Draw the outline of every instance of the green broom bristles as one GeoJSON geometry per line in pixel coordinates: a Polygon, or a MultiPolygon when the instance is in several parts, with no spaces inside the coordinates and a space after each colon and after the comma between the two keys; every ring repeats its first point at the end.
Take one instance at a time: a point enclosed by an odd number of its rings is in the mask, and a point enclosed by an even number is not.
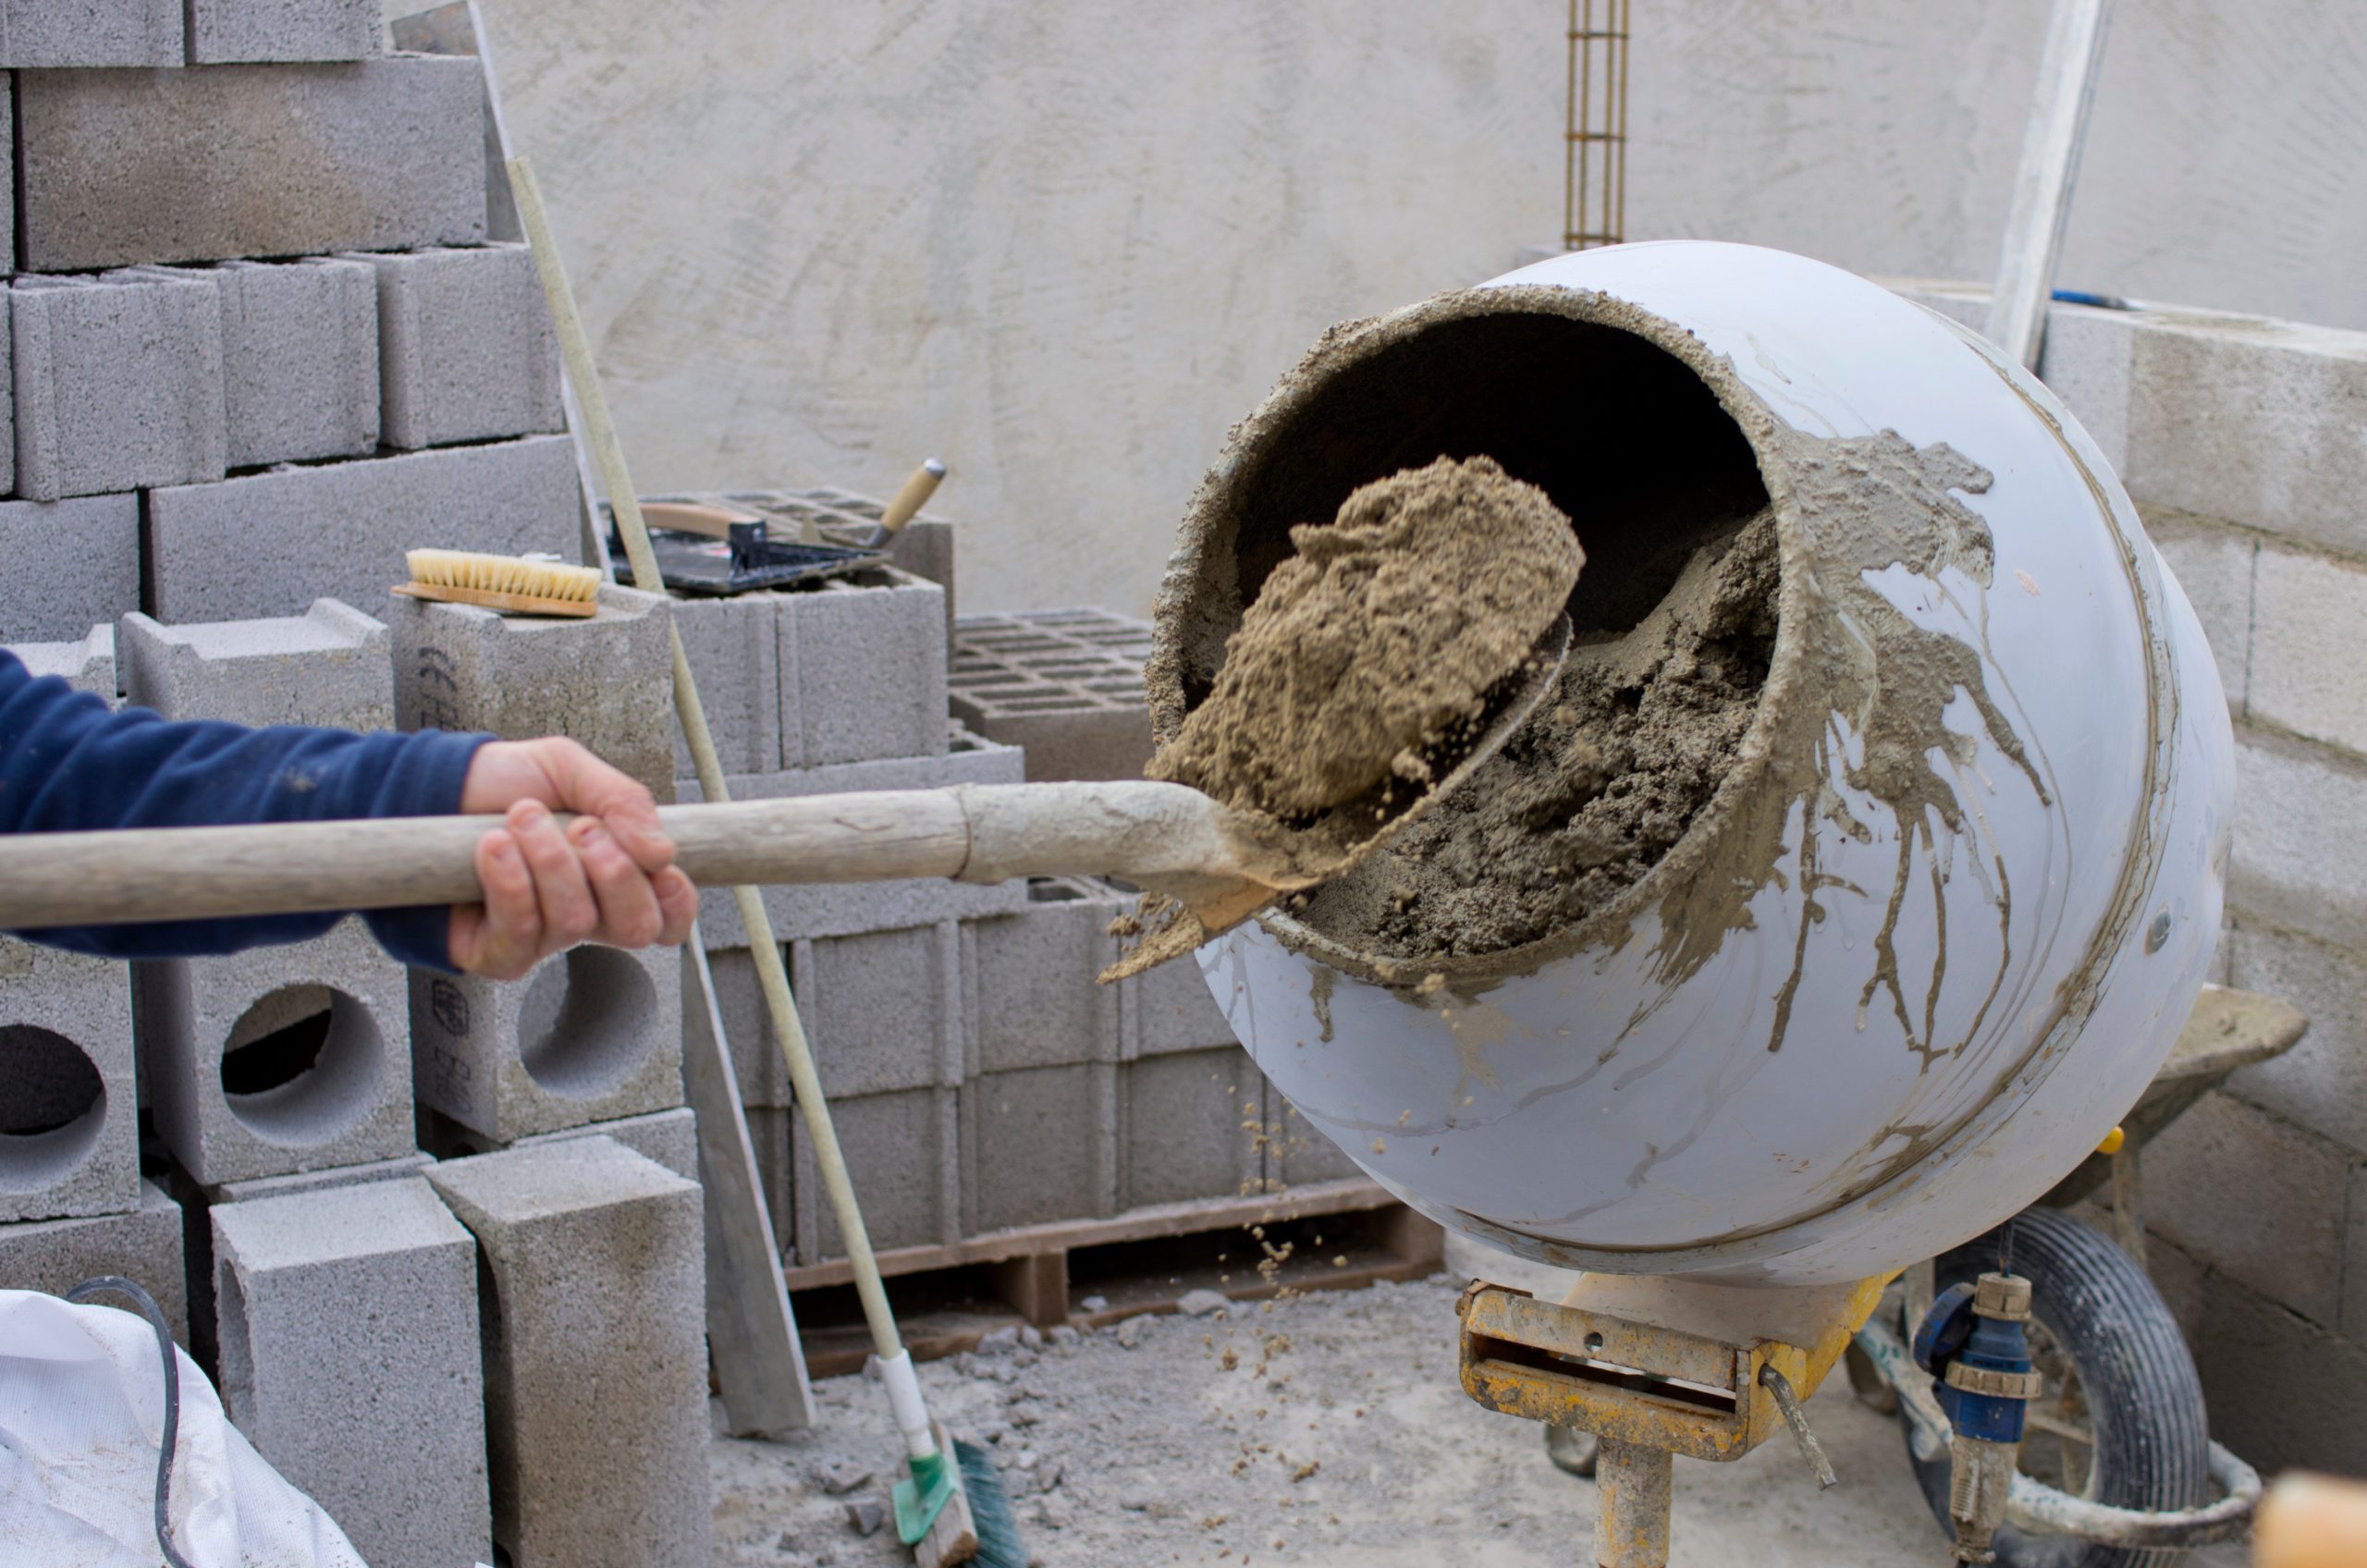
{"type": "Polygon", "coordinates": [[[979,1547],[970,1562],[976,1568],[1027,1568],[1031,1558],[1020,1538],[1012,1511],[998,1469],[984,1449],[966,1440],[956,1440],[953,1446],[979,1547]]]}

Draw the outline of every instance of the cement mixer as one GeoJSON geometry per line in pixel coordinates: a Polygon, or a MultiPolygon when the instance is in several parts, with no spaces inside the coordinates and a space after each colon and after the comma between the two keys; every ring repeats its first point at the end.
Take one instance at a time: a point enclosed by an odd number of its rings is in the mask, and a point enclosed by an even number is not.
{"type": "MultiPolygon", "coordinates": [[[[1574,660],[1639,625],[1679,582],[1687,552],[1763,517],[1774,532],[1776,629],[1724,773],[1662,854],[1619,891],[1562,924],[1475,931],[1401,917],[1454,891],[1437,873],[1486,869],[1473,840],[1393,847],[1335,885],[1209,942],[1197,962],[1242,1043],[1298,1111],[1393,1194],[1454,1232],[1534,1261],[1587,1271],[1591,1292],[1560,1305],[1484,1284],[1465,1299],[1465,1387],[1490,1406],[1603,1434],[1601,1562],[1664,1562],[1669,1453],[1731,1459],[1797,1411],[1888,1278],[2015,1215],[2089,1156],[2152,1081],[2194,1002],[2217,941],[2235,775],[2226,705],[2201,627],[2095,445],[2048,389],[1983,340],[1863,279],[1801,257],[1732,244],[1667,242],[1576,253],[1329,334],[1236,431],[1189,508],[1159,601],[1150,700],[1164,741],[1208,691],[1226,638],[1304,521],[1327,518],[1355,486],[1435,457],[1487,455],[1569,513],[1588,559],[1570,606],[1574,660]]],[[[2012,1455],[1986,1481],[2000,1510],[2012,1455]]]]}

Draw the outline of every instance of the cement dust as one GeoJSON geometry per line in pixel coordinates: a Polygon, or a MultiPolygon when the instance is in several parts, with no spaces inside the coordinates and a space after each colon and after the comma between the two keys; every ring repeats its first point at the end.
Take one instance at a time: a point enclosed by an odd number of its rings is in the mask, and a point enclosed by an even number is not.
{"type": "Polygon", "coordinates": [[[1297,553],[1274,569],[1230,640],[1210,693],[1147,766],[1149,776],[1192,785],[1228,805],[1293,823],[1396,788],[1417,794],[1431,781],[1426,753],[1455,726],[1479,718],[1486,693],[1514,669],[1564,609],[1583,561],[1570,521],[1539,488],[1515,480],[1484,456],[1403,471],[1354,491],[1329,524],[1301,523],[1290,531],[1297,553]]]}
{"type": "Polygon", "coordinates": [[[1629,631],[1584,639],[1574,645],[1556,696],[1467,780],[1350,876],[1321,888],[1305,906],[1306,924],[1358,949],[1412,960],[1485,954],[1520,946],[1577,924],[1649,873],[1685,834],[1730,771],[1767,677],[1777,627],[1778,546],[1772,513],[1765,511],[1697,548],[1661,603],[1629,631]]]}

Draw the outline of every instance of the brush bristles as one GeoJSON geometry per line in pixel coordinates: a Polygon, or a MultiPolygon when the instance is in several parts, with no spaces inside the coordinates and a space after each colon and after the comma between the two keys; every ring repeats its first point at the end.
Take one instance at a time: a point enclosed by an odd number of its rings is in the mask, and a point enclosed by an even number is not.
{"type": "Polygon", "coordinates": [[[414,582],[425,585],[453,587],[565,602],[585,602],[595,598],[603,580],[598,570],[557,561],[444,549],[416,549],[406,552],[407,566],[414,582]]]}

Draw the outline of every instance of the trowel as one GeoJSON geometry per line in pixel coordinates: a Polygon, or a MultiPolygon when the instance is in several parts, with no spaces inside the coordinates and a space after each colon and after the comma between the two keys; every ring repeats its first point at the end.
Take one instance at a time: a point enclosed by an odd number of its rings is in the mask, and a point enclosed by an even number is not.
{"type": "MultiPolygon", "coordinates": [[[[1119,876],[1172,901],[1172,916],[1103,976],[1114,980],[1188,951],[1284,896],[1314,887],[1362,862],[1494,756],[1555,686],[1569,651],[1572,627],[1563,615],[1485,697],[1478,717],[1436,742],[1428,758],[1434,786],[1416,793],[1377,782],[1372,793],[1291,825],[1230,809],[1186,785],[1144,779],[985,785],[660,807],[682,870],[701,885],[811,884],[939,877],[987,884],[1032,875],[1119,876]]],[[[463,903],[481,896],[472,861],[476,842],[500,817],[460,816],[0,836],[0,930],[463,903]]]]}

